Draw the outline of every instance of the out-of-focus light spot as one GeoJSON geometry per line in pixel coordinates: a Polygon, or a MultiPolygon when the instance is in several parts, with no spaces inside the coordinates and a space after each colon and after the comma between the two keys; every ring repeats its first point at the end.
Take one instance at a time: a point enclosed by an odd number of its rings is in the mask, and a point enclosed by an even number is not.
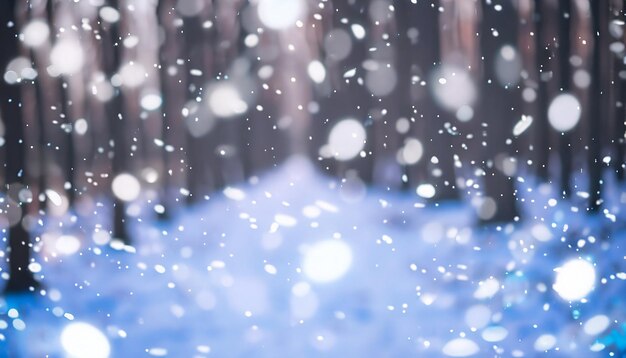
{"type": "Polygon", "coordinates": [[[481,336],[485,341],[490,342],[498,342],[504,340],[508,335],[508,330],[503,327],[499,326],[492,326],[484,329],[481,335],[481,336]]]}
{"type": "Polygon", "coordinates": [[[477,204],[476,210],[478,217],[482,220],[489,220],[493,218],[497,212],[498,208],[497,207],[497,202],[493,198],[489,197],[482,197],[477,200],[478,206],[477,204]]]}
{"type": "Polygon", "coordinates": [[[37,76],[37,72],[32,67],[31,61],[25,57],[17,57],[9,62],[3,77],[6,83],[10,84],[14,84],[19,82],[24,79],[29,80],[34,80],[37,76]]]}
{"type": "Polygon", "coordinates": [[[392,93],[397,83],[397,77],[396,70],[392,67],[390,67],[380,64],[372,69],[367,71],[365,78],[365,85],[372,94],[379,97],[383,97],[392,93]]]}
{"type": "Polygon", "coordinates": [[[147,110],[148,111],[153,111],[157,109],[161,106],[162,102],[162,99],[159,93],[148,93],[143,95],[140,102],[143,109],[147,110]]]}
{"type": "Polygon", "coordinates": [[[436,190],[433,185],[429,184],[422,184],[417,187],[416,191],[417,195],[418,195],[423,198],[429,199],[434,197],[436,193],[436,190]]]}
{"type": "Polygon", "coordinates": [[[366,34],[366,30],[365,29],[362,25],[358,24],[352,24],[351,27],[352,32],[355,37],[356,38],[360,40],[364,38],[366,34]]]}
{"type": "Polygon", "coordinates": [[[139,44],[139,37],[131,35],[128,35],[123,41],[123,46],[126,48],[131,49],[135,47],[139,44]]]}
{"type": "Polygon", "coordinates": [[[158,347],[152,347],[147,350],[147,353],[152,356],[158,357],[162,357],[167,356],[168,352],[168,350],[164,348],[158,347]]]}
{"type": "Polygon", "coordinates": [[[465,322],[470,328],[477,329],[481,329],[488,325],[491,319],[491,311],[488,306],[483,305],[479,304],[471,307],[465,312],[465,322]]]}
{"type": "Polygon", "coordinates": [[[22,32],[23,36],[23,40],[26,46],[33,47],[37,47],[43,45],[48,39],[50,31],[47,23],[41,20],[33,20],[27,24],[24,28],[22,32]]]}
{"type": "Polygon", "coordinates": [[[556,337],[550,334],[544,334],[540,336],[539,336],[535,342],[534,345],[534,349],[537,351],[544,352],[554,348],[557,342],[556,337]]]}
{"type": "Polygon", "coordinates": [[[489,279],[479,282],[479,286],[473,294],[474,298],[479,299],[487,299],[493,297],[500,289],[500,284],[498,280],[494,278],[489,278],[489,279]]]}
{"type": "Polygon", "coordinates": [[[101,72],[94,73],[92,81],[90,83],[90,88],[91,94],[95,96],[99,101],[105,102],[109,100],[113,97],[114,93],[114,89],[110,82],[107,79],[105,75],[101,72]]]}
{"type": "Polygon", "coordinates": [[[224,195],[231,200],[240,201],[246,198],[245,192],[239,189],[232,187],[228,187],[223,190],[224,195]]]}
{"type": "Polygon", "coordinates": [[[593,289],[595,285],[596,275],[593,265],[589,262],[583,259],[574,259],[567,262],[562,266],[555,269],[557,273],[553,289],[564,299],[570,301],[578,301],[586,297],[593,289]]]}
{"type": "Polygon", "coordinates": [[[324,80],[326,76],[326,70],[322,63],[316,60],[317,61],[313,61],[308,65],[307,70],[309,77],[316,83],[322,83],[324,80]]]}
{"type": "Polygon", "coordinates": [[[312,219],[317,218],[321,214],[321,210],[317,207],[312,205],[307,205],[309,206],[305,206],[302,210],[302,214],[306,217],[312,219]]]}
{"type": "Polygon", "coordinates": [[[537,96],[537,93],[534,88],[527,87],[523,89],[522,93],[522,97],[525,102],[531,103],[535,101],[537,96]]]}
{"type": "Polygon", "coordinates": [[[259,39],[258,35],[254,34],[249,34],[245,37],[244,41],[245,45],[250,48],[252,48],[258,45],[259,41],[259,39]]]}
{"type": "Polygon", "coordinates": [[[208,99],[208,105],[212,112],[217,116],[226,118],[245,113],[248,107],[247,103],[242,98],[237,88],[233,85],[229,83],[221,83],[215,85],[210,91],[208,99]]]}
{"type": "Polygon", "coordinates": [[[518,136],[525,132],[531,125],[534,119],[530,116],[522,115],[521,119],[515,125],[513,129],[513,134],[514,136],[518,136]]]}
{"type": "Polygon", "coordinates": [[[305,275],[313,281],[321,283],[326,283],[334,281],[345,275],[349,269],[352,263],[352,250],[346,243],[336,240],[326,240],[315,243],[305,253],[302,265],[302,269],[305,275]]]}
{"type": "Polygon", "coordinates": [[[109,6],[105,6],[100,9],[99,14],[102,20],[109,23],[115,23],[119,21],[120,19],[120,14],[117,9],[114,8],[109,6]]]}
{"type": "Polygon", "coordinates": [[[477,344],[473,341],[469,339],[465,338],[456,338],[446,343],[443,348],[442,351],[444,355],[454,357],[464,357],[471,356],[479,352],[479,348],[477,344]]]}
{"type": "Polygon", "coordinates": [[[296,225],[297,223],[297,219],[289,215],[283,214],[276,214],[274,218],[275,222],[282,226],[287,227],[292,227],[296,225]]]}
{"type": "Polygon", "coordinates": [[[78,118],[74,124],[74,131],[79,135],[85,135],[88,129],[88,122],[83,118],[78,118]]]}
{"type": "Polygon", "coordinates": [[[531,235],[536,239],[539,241],[545,242],[550,240],[554,237],[552,233],[545,225],[541,224],[535,224],[531,229],[531,235]]]}
{"type": "Polygon", "coordinates": [[[95,327],[89,324],[81,322],[74,322],[66,326],[63,330],[60,338],[62,347],[71,358],[104,358],[109,357],[111,348],[109,342],[104,334],[95,327]]]}
{"type": "Polygon", "coordinates": [[[584,323],[583,328],[585,333],[592,336],[597,335],[603,332],[608,328],[610,324],[610,320],[607,316],[603,315],[596,315],[584,323]]]}
{"type": "Polygon", "coordinates": [[[109,233],[103,230],[98,230],[100,231],[95,231],[92,236],[92,239],[96,245],[104,245],[108,244],[111,240],[109,233]]]}
{"type": "Polygon", "coordinates": [[[438,104],[445,109],[454,113],[464,106],[471,106],[475,102],[477,95],[476,87],[470,75],[466,70],[459,67],[451,66],[442,66],[435,71],[432,75],[430,83],[430,88],[438,104]],[[444,81],[438,81],[434,79],[444,79],[444,81]]]}
{"type": "Polygon", "coordinates": [[[296,21],[306,15],[306,3],[302,0],[260,0],[258,4],[258,15],[261,22],[270,29],[279,30],[286,29],[295,25],[296,21]]]}
{"type": "Polygon", "coordinates": [[[579,69],[577,70],[576,70],[573,76],[573,81],[575,86],[582,89],[588,88],[591,82],[591,77],[589,73],[589,72],[583,69],[579,69]]]}
{"type": "Polygon", "coordinates": [[[57,253],[62,255],[69,256],[75,254],[80,249],[81,245],[80,241],[77,237],[70,235],[62,235],[55,239],[54,248],[57,253]]]}
{"type": "Polygon", "coordinates": [[[47,189],[46,188],[45,193],[48,199],[53,205],[57,206],[61,206],[63,203],[63,198],[60,194],[55,191],[51,189],[47,189]]]}
{"type": "Polygon", "coordinates": [[[112,184],[112,190],[114,195],[121,200],[126,201],[132,201],[138,198],[141,190],[141,186],[140,183],[135,176],[127,173],[123,173],[118,175],[113,179],[112,184]]]}
{"type": "Polygon", "coordinates": [[[334,61],[340,61],[346,58],[350,53],[352,49],[352,41],[349,34],[345,30],[337,28],[330,31],[326,36],[324,40],[324,49],[328,58],[334,61]]]}
{"type": "Polygon", "coordinates": [[[502,86],[515,86],[519,81],[522,70],[522,64],[520,56],[514,47],[510,45],[505,45],[500,50],[496,56],[495,61],[495,70],[498,81],[502,86]]]}
{"type": "Polygon", "coordinates": [[[553,128],[560,132],[566,132],[574,128],[579,121],[581,114],[581,109],[580,104],[576,97],[570,94],[565,93],[557,96],[552,100],[548,110],[548,118],[550,123],[553,128]]]}
{"type": "Polygon", "coordinates": [[[37,263],[38,262],[33,262],[28,265],[29,272],[30,271],[33,273],[37,273],[41,272],[42,268],[41,264],[37,263]]]}
{"type": "Polygon", "coordinates": [[[422,158],[423,154],[423,147],[421,143],[418,139],[412,138],[407,138],[404,143],[404,146],[399,150],[398,160],[401,164],[406,165],[412,165],[417,163],[422,158]]]}
{"type": "Polygon", "coordinates": [[[146,72],[144,68],[141,64],[134,62],[128,62],[121,67],[118,74],[119,78],[118,77],[119,84],[123,85],[127,87],[134,88],[140,86],[145,80],[146,76],[146,72]]]}
{"type": "Polygon", "coordinates": [[[471,120],[473,118],[474,114],[474,109],[469,105],[462,105],[456,112],[456,117],[459,121],[463,122],[467,122],[471,120]]]}
{"type": "Polygon", "coordinates": [[[84,63],[84,53],[80,44],[77,40],[69,39],[62,39],[53,47],[50,53],[50,59],[54,72],[63,75],[71,75],[78,72],[82,67],[84,63]]]}
{"type": "Polygon", "coordinates": [[[395,126],[397,132],[401,134],[407,134],[410,129],[410,121],[406,118],[402,117],[397,120],[395,126]]]}
{"type": "Polygon", "coordinates": [[[323,157],[332,157],[340,161],[347,161],[357,156],[364,147],[366,139],[366,133],[365,129],[361,123],[354,119],[347,119],[339,122],[332,128],[329,136],[327,145],[321,148],[321,153],[323,157]]]}
{"type": "Polygon", "coordinates": [[[277,268],[273,265],[269,264],[265,264],[264,267],[265,272],[266,272],[271,275],[276,275],[277,273],[277,268]]]}
{"type": "Polygon", "coordinates": [[[157,182],[159,178],[159,172],[155,169],[151,167],[145,167],[141,172],[141,177],[148,183],[153,184],[157,182]]]}

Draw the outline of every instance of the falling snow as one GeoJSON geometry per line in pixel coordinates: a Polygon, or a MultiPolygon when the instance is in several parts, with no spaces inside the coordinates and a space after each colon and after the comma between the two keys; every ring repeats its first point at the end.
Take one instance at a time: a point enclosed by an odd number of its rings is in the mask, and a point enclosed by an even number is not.
{"type": "Polygon", "coordinates": [[[511,1],[497,0],[223,0],[1,0],[0,5],[0,321],[0,357],[199,357],[218,356],[448,357],[621,356],[626,354],[626,117],[626,4],[608,0],[511,1]]]}

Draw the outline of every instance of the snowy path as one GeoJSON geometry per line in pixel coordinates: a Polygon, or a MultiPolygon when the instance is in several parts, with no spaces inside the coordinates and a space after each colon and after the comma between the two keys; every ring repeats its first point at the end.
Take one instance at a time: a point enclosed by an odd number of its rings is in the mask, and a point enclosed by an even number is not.
{"type": "MultiPolygon", "coordinates": [[[[416,194],[400,195],[353,186],[344,187],[315,173],[308,164],[294,160],[253,184],[216,194],[207,203],[187,211],[166,228],[145,219],[136,225],[136,253],[115,250],[108,245],[84,244],[78,255],[52,257],[50,253],[40,255],[41,271],[48,289],[46,296],[36,300],[12,298],[0,304],[0,350],[12,357],[65,356],[60,337],[63,328],[72,322],[87,322],[105,333],[113,357],[161,356],[182,357],[225,356],[268,357],[325,356],[348,357],[431,357],[463,355],[532,357],[548,349],[549,356],[592,357],[591,346],[600,338],[608,345],[596,356],[607,356],[609,351],[618,352],[619,346],[604,338],[615,328],[614,337],[620,337],[620,326],[625,320],[626,273],[624,259],[626,235],[613,237],[610,242],[589,242],[588,236],[598,235],[595,223],[582,220],[583,215],[568,213],[568,239],[572,247],[560,242],[564,220],[560,205],[536,205],[547,198],[535,193],[526,197],[536,201],[532,207],[555,228],[529,221],[500,231],[475,228],[471,206],[423,208],[416,194]],[[555,278],[554,268],[580,256],[596,264],[595,290],[587,296],[587,302],[567,303],[551,288],[555,278]],[[577,239],[587,239],[579,250],[577,239]]],[[[97,357],[105,348],[89,343],[87,356],[97,357]]],[[[85,342],[95,338],[84,335],[73,339],[85,342]]],[[[148,206],[138,217],[150,217],[148,206]]],[[[596,220],[606,225],[605,217],[596,220]]]]}

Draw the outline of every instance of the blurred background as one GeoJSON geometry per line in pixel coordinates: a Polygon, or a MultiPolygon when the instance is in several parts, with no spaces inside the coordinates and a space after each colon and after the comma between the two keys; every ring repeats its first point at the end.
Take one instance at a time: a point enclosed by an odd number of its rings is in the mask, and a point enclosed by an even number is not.
{"type": "Polygon", "coordinates": [[[3,0],[0,5],[0,172],[1,284],[5,292],[0,301],[0,350],[10,357],[55,356],[349,356],[533,356],[541,351],[564,356],[620,355],[626,348],[623,257],[625,190],[626,80],[625,1],[608,0],[3,0]]]}

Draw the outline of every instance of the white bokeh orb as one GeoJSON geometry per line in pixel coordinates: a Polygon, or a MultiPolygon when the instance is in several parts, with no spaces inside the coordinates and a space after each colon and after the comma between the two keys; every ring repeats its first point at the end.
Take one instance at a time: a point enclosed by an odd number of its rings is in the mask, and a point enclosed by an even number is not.
{"type": "Polygon", "coordinates": [[[130,174],[126,173],[121,173],[114,178],[112,182],[112,190],[114,195],[121,200],[126,201],[132,201],[136,199],[139,195],[141,190],[141,185],[138,179],[134,176],[130,174]]]}
{"type": "Polygon", "coordinates": [[[336,240],[325,240],[316,243],[309,248],[305,253],[302,265],[303,273],[311,280],[320,283],[326,283],[334,281],[344,276],[349,269],[352,263],[352,250],[346,243],[336,240]]]}
{"type": "Polygon", "coordinates": [[[460,67],[444,65],[435,70],[430,81],[430,88],[436,101],[442,108],[455,113],[464,106],[471,107],[477,99],[477,91],[476,86],[471,76],[468,71],[460,67]]]}
{"type": "Polygon", "coordinates": [[[50,61],[56,73],[66,75],[70,75],[78,72],[82,67],[84,63],[84,53],[80,44],[77,40],[69,39],[63,39],[55,44],[50,53],[50,61]]]}
{"type": "Polygon", "coordinates": [[[44,44],[48,39],[50,31],[48,26],[46,22],[41,20],[33,20],[27,24],[24,28],[22,32],[24,44],[29,47],[38,47],[44,44]]]}
{"type": "Polygon", "coordinates": [[[65,256],[69,256],[74,254],[79,251],[81,247],[80,239],[72,235],[61,235],[56,239],[55,244],[55,251],[60,254],[65,256]]]}
{"type": "Polygon", "coordinates": [[[337,123],[331,130],[328,140],[328,145],[327,147],[329,156],[341,161],[346,161],[352,159],[358,155],[364,147],[367,137],[366,130],[360,122],[354,119],[346,119],[337,123]]]}
{"type": "Polygon", "coordinates": [[[215,85],[210,92],[208,98],[208,104],[212,112],[219,117],[226,118],[245,113],[248,108],[247,104],[243,99],[237,87],[230,83],[220,83],[215,85]]]}
{"type": "Polygon", "coordinates": [[[322,83],[324,80],[326,76],[326,70],[324,66],[320,61],[315,60],[311,62],[310,62],[307,68],[307,72],[310,78],[316,83],[322,83]]]}
{"type": "Polygon", "coordinates": [[[146,78],[146,71],[144,67],[140,64],[136,62],[131,61],[122,65],[118,73],[118,78],[121,84],[127,87],[134,88],[138,87],[143,84],[146,78]]]}
{"type": "Polygon", "coordinates": [[[143,94],[140,101],[140,104],[143,109],[147,111],[152,111],[156,110],[161,107],[162,103],[162,98],[160,94],[155,92],[149,92],[144,94],[143,94]]]}
{"type": "Polygon", "coordinates": [[[478,345],[473,341],[469,339],[465,338],[456,338],[449,341],[444,345],[442,349],[442,353],[446,356],[455,357],[464,357],[471,356],[477,354],[480,350],[478,345]]]}
{"type": "Polygon", "coordinates": [[[416,188],[416,192],[420,197],[428,199],[432,198],[436,195],[436,191],[435,187],[431,184],[421,184],[416,188]]]}
{"type": "Polygon", "coordinates": [[[404,143],[404,146],[400,149],[399,156],[399,162],[404,165],[411,165],[415,164],[420,161],[423,155],[424,151],[422,143],[418,139],[414,138],[407,138],[404,143]]]}
{"type": "Polygon", "coordinates": [[[296,21],[302,18],[306,13],[306,2],[303,0],[260,0],[257,8],[259,19],[266,27],[276,30],[283,30],[295,25],[296,21]]]}
{"type": "Polygon", "coordinates": [[[593,264],[583,259],[574,259],[567,262],[562,266],[556,269],[557,274],[553,288],[562,298],[568,301],[578,301],[584,298],[594,289],[596,278],[596,273],[593,264]]]}
{"type": "Polygon", "coordinates": [[[548,109],[548,116],[549,122],[554,129],[560,132],[566,132],[574,128],[579,121],[581,114],[581,107],[580,103],[576,97],[568,93],[564,93],[557,96],[553,99],[548,109]]]}
{"type": "Polygon", "coordinates": [[[66,352],[68,357],[75,358],[104,358],[109,357],[111,350],[110,344],[106,336],[97,328],[87,323],[81,322],[73,322],[66,326],[63,330],[60,338],[62,347],[66,352]]]}

